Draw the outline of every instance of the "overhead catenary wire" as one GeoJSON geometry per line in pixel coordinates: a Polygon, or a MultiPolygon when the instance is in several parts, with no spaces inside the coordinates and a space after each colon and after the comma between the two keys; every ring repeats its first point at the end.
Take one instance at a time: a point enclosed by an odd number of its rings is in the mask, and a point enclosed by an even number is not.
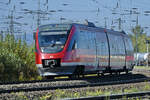
{"type": "MultiPolygon", "coordinates": [[[[27,0],[25,3],[21,4],[19,0],[19,3],[13,4],[15,3],[11,0],[8,0],[5,2],[6,1],[0,2],[1,6],[2,5],[8,6],[8,8],[3,8],[1,9],[6,9],[7,12],[12,9],[15,8],[15,13],[14,15],[16,16],[20,14],[20,15],[24,16],[24,20],[28,19],[29,17],[34,15],[35,16],[38,12],[41,15],[46,16],[48,18],[55,19],[57,21],[62,21],[60,20],[61,18],[59,17],[66,18],[64,19],[68,20],[72,18],[65,17],[59,14],[72,13],[90,13],[94,15],[92,16],[97,16],[96,19],[96,23],[97,21],[99,25],[104,25],[105,22],[100,20],[105,18],[103,17],[106,17],[106,15],[104,15],[103,11],[109,11],[110,14],[114,13],[114,9],[118,9],[120,5],[119,1],[120,2],[123,2],[120,0],[113,1],[114,3],[114,5],[110,5],[105,3],[101,3],[100,1],[96,0],[88,0],[94,3],[91,3],[94,5],[95,2],[96,8],[94,9],[69,9],[68,11],[67,7],[69,6],[69,7],[73,5],[73,3],[71,2],[64,2],[61,4],[62,8],[60,9],[55,8],[55,9],[50,8],[51,6],[51,2],[48,0],[44,0],[44,2],[41,2],[41,6],[40,4],[41,10],[37,9],[38,10],[34,10],[30,8],[30,11],[22,11],[21,9],[17,9],[20,8],[18,7],[23,8],[22,4],[23,5],[24,5],[26,9],[27,5],[26,7],[27,3],[28,5],[27,0]],[[58,15],[56,14],[60,15],[58,17],[56,16],[51,16],[54,15],[58,15]],[[47,6],[43,6],[44,3],[47,6]],[[47,10],[42,10],[44,8],[47,10]],[[100,11],[101,9],[101,13],[100,11]],[[27,16],[28,15],[30,16],[27,16]]],[[[142,17],[145,13],[145,10],[146,10],[147,12],[148,10],[148,1],[142,1],[138,0],[137,2],[133,2],[133,0],[131,0],[129,1],[133,4],[128,4],[132,6],[128,9],[121,7],[121,8],[118,14],[117,10],[110,19],[108,15],[108,19],[107,21],[108,23],[112,23],[113,22],[113,26],[116,26],[115,22],[116,21],[111,21],[117,18],[114,17],[119,16],[121,16],[121,20],[127,20],[131,28],[132,27],[133,27],[132,23],[134,23],[130,21],[129,23],[128,19],[128,18],[124,16],[131,16],[131,18],[130,19],[135,17],[136,16],[136,13],[135,15],[133,11],[131,15],[130,13],[132,12],[129,12],[134,10],[131,8],[140,7],[144,6],[144,8],[146,9],[142,11],[140,11],[139,16],[141,15],[142,17]],[[134,17],[132,17],[133,15],[134,17]]],[[[87,5],[85,3],[83,4],[76,3],[75,6],[83,6],[87,5]]],[[[44,21],[40,16],[39,18],[41,23],[44,22],[44,21]]],[[[123,23],[122,22],[121,27],[124,27],[125,24],[123,23]]],[[[37,2],[42,0],[40,0],[36,1],[33,2],[39,3],[37,2]]],[[[33,21],[37,21],[35,17],[33,21]]],[[[107,26],[109,29],[112,25],[111,26],[107,26]]],[[[2,10],[0,9],[0,11],[4,11],[2,10]]],[[[149,15],[148,14],[148,13],[145,14],[149,15]]],[[[137,21],[140,22],[140,21],[141,20],[137,21]]],[[[126,27],[128,27],[127,25],[126,27]]]]}

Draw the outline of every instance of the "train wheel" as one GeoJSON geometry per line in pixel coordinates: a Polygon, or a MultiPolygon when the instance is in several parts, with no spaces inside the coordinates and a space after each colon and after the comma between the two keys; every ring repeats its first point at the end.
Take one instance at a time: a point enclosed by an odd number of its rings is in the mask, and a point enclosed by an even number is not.
{"type": "Polygon", "coordinates": [[[111,75],[113,75],[113,72],[111,71],[108,73],[111,75]]]}
{"type": "Polygon", "coordinates": [[[98,78],[99,77],[104,76],[104,72],[100,73],[97,73],[98,78]]]}
{"type": "Polygon", "coordinates": [[[74,74],[67,76],[71,79],[76,79],[77,77],[77,75],[74,74]]]}
{"type": "Polygon", "coordinates": [[[46,76],[46,79],[54,79],[56,77],[52,76],[46,76]]]}
{"type": "Polygon", "coordinates": [[[111,67],[107,67],[106,69],[106,73],[107,71],[111,76],[113,73],[113,69],[112,71],[111,67]]]}
{"type": "Polygon", "coordinates": [[[115,75],[118,75],[118,73],[119,72],[115,71],[115,75]]]}
{"type": "Polygon", "coordinates": [[[101,76],[104,76],[104,72],[103,73],[102,71],[101,76]]]}
{"type": "Polygon", "coordinates": [[[123,70],[127,75],[129,72],[129,71],[126,66],[124,66],[123,70]]]}
{"type": "Polygon", "coordinates": [[[97,76],[100,77],[100,73],[98,72],[97,71],[97,76]]]}
{"type": "Polygon", "coordinates": [[[129,70],[127,68],[125,72],[127,73],[125,74],[129,74],[129,70]]]}
{"type": "Polygon", "coordinates": [[[82,78],[85,78],[85,76],[86,75],[82,74],[82,78]]]}
{"type": "Polygon", "coordinates": [[[77,66],[74,72],[74,75],[77,77],[75,78],[80,78],[80,75],[84,76],[84,66],[77,66]]]}

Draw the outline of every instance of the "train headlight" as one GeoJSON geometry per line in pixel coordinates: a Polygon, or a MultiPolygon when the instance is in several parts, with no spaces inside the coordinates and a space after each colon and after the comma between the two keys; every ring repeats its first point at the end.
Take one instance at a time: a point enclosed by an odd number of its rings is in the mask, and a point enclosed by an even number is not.
{"type": "Polygon", "coordinates": [[[54,60],[45,60],[45,66],[50,66],[48,67],[54,68],[55,64],[56,66],[56,61],[54,60]]]}
{"type": "Polygon", "coordinates": [[[49,68],[47,67],[52,68],[59,67],[60,65],[60,59],[45,59],[43,60],[42,61],[44,69],[45,68],[49,68]]]}

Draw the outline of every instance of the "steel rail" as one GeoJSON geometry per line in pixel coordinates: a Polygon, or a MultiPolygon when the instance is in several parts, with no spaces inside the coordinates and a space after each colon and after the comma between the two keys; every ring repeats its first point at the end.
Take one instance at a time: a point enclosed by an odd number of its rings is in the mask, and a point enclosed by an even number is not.
{"type": "Polygon", "coordinates": [[[34,83],[47,82],[52,82],[59,81],[63,81],[72,80],[70,79],[45,79],[43,80],[39,80],[25,81],[19,81],[5,82],[0,82],[0,85],[8,85],[17,84],[21,84],[34,83]]]}
{"type": "MultiPolygon", "coordinates": [[[[44,82],[48,82],[61,81],[75,80],[77,80],[88,79],[93,77],[97,77],[96,76],[92,76],[92,77],[78,78],[71,79],[69,78],[63,79],[65,78],[61,79],[49,79],[39,80],[25,81],[14,81],[4,82],[0,82],[0,85],[5,85],[18,84],[22,84],[31,83],[44,82]]],[[[150,71],[150,70],[146,70],[146,71],[142,69],[135,69],[132,71],[138,72],[145,71],[143,72],[149,73],[150,71]]],[[[123,74],[119,75],[121,76],[125,75],[123,74]]],[[[104,75],[107,76],[109,75],[104,75]]],[[[129,72],[129,74],[130,74],[130,73],[129,72]]]]}
{"type": "Polygon", "coordinates": [[[76,88],[91,87],[102,86],[106,85],[104,86],[108,85],[112,85],[125,84],[133,83],[146,82],[144,81],[150,82],[150,78],[142,78],[140,79],[134,79],[130,80],[118,81],[106,82],[98,83],[86,84],[76,85],[72,85],[64,86],[66,85],[56,86],[44,87],[30,88],[31,87],[27,88],[22,88],[12,89],[4,90],[0,90],[0,94],[4,93],[19,92],[24,92],[39,91],[49,90],[64,89],[69,89],[76,88]]]}
{"type": "Polygon", "coordinates": [[[144,91],[142,92],[136,92],[130,93],[116,94],[109,95],[95,96],[91,97],[93,96],[88,97],[74,98],[67,98],[62,100],[108,100],[111,99],[109,100],[116,99],[114,100],[118,99],[116,100],[121,99],[125,97],[125,99],[136,97],[150,96],[150,91],[144,91]]]}
{"type": "MultiPolygon", "coordinates": [[[[47,79],[39,80],[25,81],[16,81],[4,82],[0,82],[0,85],[9,85],[18,84],[22,84],[35,83],[45,82],[49,82],[62,81],[76,80],[82,80],[89,79],[97,77],[97,76],[88,76],[90,77],[86,77],[82,78],[83,77],[78,78],[74,78],[72,79],[68,78],[64,79],[65,78],[61,79],[47,79]]],[[[106,78],[107,77],[116,77],[116,75],[107,75],[103,76],[100,76],[100,78],[102,77],[106,78]]],[[[122,76],[131,75],[129,76],[133,75],[135,75],[130,73],[128,74],[120,74],[119,77],[124,77],[122,76]]],[[[117,77],[118,77],[118,76],[117,75],[117,77]]],[[[99,77],[99,76],[98,76],[98,77],[99,77]]]]}

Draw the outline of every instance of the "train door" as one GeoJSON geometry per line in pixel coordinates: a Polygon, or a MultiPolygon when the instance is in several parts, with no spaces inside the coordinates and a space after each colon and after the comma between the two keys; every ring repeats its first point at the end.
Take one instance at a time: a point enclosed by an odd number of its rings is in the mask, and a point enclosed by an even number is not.
{"type": "Polygon", "coordinates": [[[86,62],[85,71],[93,71],[97,70],[97,66],[96,51],[96,43],[95,45],[96,41],[95,36],[96,38],[95,33],[96,32],[88,31],[84,31],[85,34],[84,35],[85,41],[83,41],[84,45],[86,45],[86,50],[85,54],[86,56],[86,60],[85,58],[86,62]]]}
{"type": "Polygon", "coordinates": [[[134,55],[132,43],[129,37],[126,37],[124,36],[125,45],[126,49],[126,58],[125,56],[126,60],[126,67],[129,69],[131,69],[133,65],[134,61],[134,57],[133,53],[134,55]]]}
{"type": "Polygon", "coordinates": [[[96,39],[96,33],[94,32],[89,32],[88,40],[89,44],[88,42],[89,46],[89,52],[90,56],[89,56],[92,62],[90,66],[94,67],[90,70],[95,70],[93,71],[97,70],[98,61],[97,56],[97,52],[96,39]]]}
{"type": "Polygon", "coordinates": [[[91,71],[95,71],[97,68],[96,56],[96,52],[95,37],[95,33],[91,31],[90,30],[90,29],[86,27],[86,29],[82,30],[80,30],[78,38],[78,45],[79,43],[78,47],[80,50],[81,51],[77,53],[80,55],[80,64],[84,65],[85,66],[85,70],[86,72],[91,71]]]}
{"type": "Polygon", "coordinates": [[[97,55],[97,59],[98,65],[97,70],[105,70],[107,66],[108,68],[109,64],[109,54],[108,41],[106,35],[106,33],[102,30],[103,31],[96,32],[96,44],[97,50],[96,48],[97,55]]]}
{"type": "Polygon", "coordinates": [[[125,48],[122,36],[118,33],[114,33],[110,32],[111,33],[108,33],[109,42],[110,48],[110,65],[111,69],[115,69],[113,70],[119,69],[123,69],[125,65],[125,48]]]}

